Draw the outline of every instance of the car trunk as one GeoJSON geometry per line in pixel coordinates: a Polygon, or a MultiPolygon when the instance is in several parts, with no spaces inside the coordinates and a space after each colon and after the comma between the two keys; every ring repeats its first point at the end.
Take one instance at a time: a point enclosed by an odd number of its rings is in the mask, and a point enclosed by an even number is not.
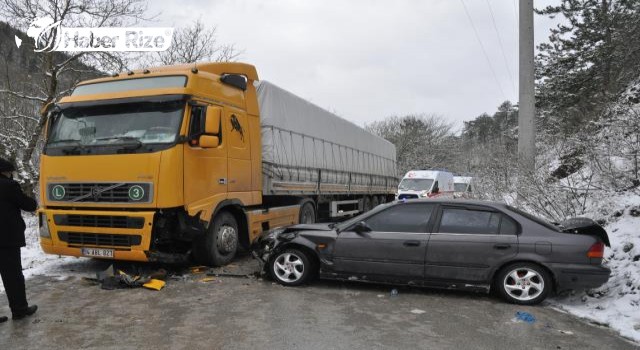
{"type": "Polygon", "coordinates": [[[608,235],[604,228],[594,221],[590,219],[586,218],[570,218],[560,223],[560,228],[562,232],[569,233],[577,234],[594,236],[604,243],[605,245],[610,247],[610,243],[608,235]]]}

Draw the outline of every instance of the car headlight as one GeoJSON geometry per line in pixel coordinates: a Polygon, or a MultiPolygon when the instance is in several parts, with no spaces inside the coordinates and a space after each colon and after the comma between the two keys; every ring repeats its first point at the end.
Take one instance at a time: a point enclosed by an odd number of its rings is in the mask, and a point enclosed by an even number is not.
{"type": "Polygon", "coordinates": [[[44,213],[40,213],[39,216],[39,233],[40,237],[45,238],[51,238],[50,230],[49,229],[46,214],[44,213]]]}

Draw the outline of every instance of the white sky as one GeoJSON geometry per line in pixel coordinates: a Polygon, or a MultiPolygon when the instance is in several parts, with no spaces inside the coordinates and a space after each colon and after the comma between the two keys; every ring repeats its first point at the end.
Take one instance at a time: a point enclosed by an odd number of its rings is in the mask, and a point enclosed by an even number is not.
{"type": "MultiPolygon", "coordinates": [[[[359,125],[382,119],[388,116],[415,113],[433,113],[441,115],[458,126],[484,112],[492,113],[504,99],[517,100],[517,0],[464,0],[494,69],[500,88],[489,67],[460,0],[220,0],[208,1],[184,0],[152,3],[152,10],[161,11],[158,24],[179,27],[200,18],[206,23],[217,26],[220,42],[233,43],[243,51],[240,61],[255,64],[261,79],[268,80],[359,125]],[[491,4],[511,75],[515,80],[510,79],[492,22],[487,1],[491,4]]],[[[536,41],[546,40],[553,20],[535,15],[536,41]]],[[[535,2],[538,8],[555,1],[539,0],[535,2]]]]}

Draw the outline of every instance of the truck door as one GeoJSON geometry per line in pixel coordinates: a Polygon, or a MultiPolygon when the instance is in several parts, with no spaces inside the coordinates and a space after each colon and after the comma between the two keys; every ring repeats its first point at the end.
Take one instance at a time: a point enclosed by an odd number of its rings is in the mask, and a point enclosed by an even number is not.
{"type": "MultiPolygon", "coordinates": [[[[189,119],[189,130],[188,134],[189,140],[184,147],[184,198],[187,209],[192,215],[201,210],[208,212],[211,208],[212,202],[218,202],[224,200],[227,194],[227,143],[222,127],[221,129],[223,108],[219,106],[203,104],[199,104],[190,106],[189,119]],[[218,145],[200,144],[204,140],[201,136],[212,136],[217,133],[218,145]]],[[[210,220],[208,216],[201,219],[210,220]]]]}
{"type": "Polygon", "coordinates": [[[228,192],[250,192],[252,187],[252,179],[250,139],[248,120],[245,112],[239,109],[228,106],[225,110],[225,135],[228,142],[228,177],[229,175],[228,188],[228,192]]]}

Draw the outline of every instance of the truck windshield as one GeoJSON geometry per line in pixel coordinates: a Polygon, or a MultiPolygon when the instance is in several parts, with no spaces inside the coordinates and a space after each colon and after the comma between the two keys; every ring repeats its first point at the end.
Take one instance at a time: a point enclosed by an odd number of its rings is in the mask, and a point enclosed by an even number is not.
{"type": "Polygon", "coordinates": [[[73,107],[65,109],[53,118],[49,132],[47,147],[58,147],[113,146],[124,145],[140,147],[145,144],[165,144],[175,142],[181,123],[185,101],[171,101],[169,102],[145,102],[90,106],[84,107],[73,107]]]}
{"type": "Polygon", "coordinates": [[[468,184],[466,183],[454,183],[454,192],[465,192],[467,189],[468,184]]]}
{"type": "Polygon", "coordinates": [[[398,189],[400,190],[423,191],[430,190],[434,181],[433,179],[411,178],[405,178],[400,182],[398,189]]]}

